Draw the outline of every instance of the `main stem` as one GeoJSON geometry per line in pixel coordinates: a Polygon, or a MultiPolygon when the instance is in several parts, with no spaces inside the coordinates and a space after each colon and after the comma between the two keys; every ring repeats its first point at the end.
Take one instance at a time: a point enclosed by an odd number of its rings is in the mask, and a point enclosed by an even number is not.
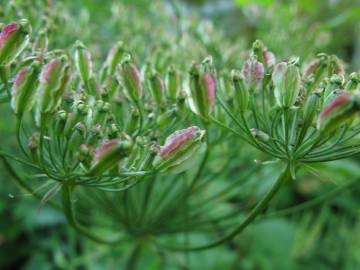
{"type": "Polygon", "coordinates": [[[199,251],[209,249],[220,245],[231,240],[245,229],[248,225],[252,223],[259,214],[267,207],[269,203],[272,199],[278,192],[281,188],[291,177],[290,164],[287,165],[283,172],[281,173],[272,187],[268,192],[258,203],[251,211],[245,219],[241,222],[237,228],[236,228],[225,237],[216,241],[212,243],[200,246],[194,247],[185,248],[181,247],[175,247],[167,246],[168,249],[183,251],[183,250],[192,251],[199,251]]]}
{"type": "Polygon", "coordinates": [[[126,263],[125,270],[135,270],[139,260],[141,253],[141,252],[143,248],[143,244],[141,241],[137,243],[136,244],[130,255],[128,260],[126,263]]]}

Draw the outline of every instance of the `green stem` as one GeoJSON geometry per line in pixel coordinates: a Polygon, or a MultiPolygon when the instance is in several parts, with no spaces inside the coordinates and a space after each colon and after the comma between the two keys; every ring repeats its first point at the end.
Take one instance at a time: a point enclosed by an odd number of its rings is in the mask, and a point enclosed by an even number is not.
{"type": "Polygon", "coordinates": [[[142,242],[138,242],[135,246],[131,253],[129,258],[127,262],[126,263],[125,270],[135,270],[137,265],[143,248],[143,244],[142,242]]]}
{"type": "Polygon", "coordinates": [[[61,189],[61,200],[64,213],[69,224],[76,230],[85,236],[94,241],[100,244],[114,245],[120,242],[120,239],[109,240],[103,239],[95,235],[94,235],[85,228],[80,225],[77,221],[74,214],[72,202],[71,197],[72,186],[67,183],[64,183],[61,189]]]}
{"type": "Polygon", "coordinates": [[[174,250],[183,251],[185,250],[190,251],[199,251],[209,249],[223,244],[231,240],[239,234],[244,231],[245,228],[252,223],[259,214],[267,207],[269,203],[273,198],[279,191],[284,184],[291,179],[290,164],[287,164],[285,170],[281,173],[276,181],[272,187],[268,192],[258,203],[251,211],[245,219],[241,222],[237,228],[236,228],[226,236],[223,238],[209,244],[192,247],[186,248],[181,247],[165,246],[166,248],[174,250]]]}

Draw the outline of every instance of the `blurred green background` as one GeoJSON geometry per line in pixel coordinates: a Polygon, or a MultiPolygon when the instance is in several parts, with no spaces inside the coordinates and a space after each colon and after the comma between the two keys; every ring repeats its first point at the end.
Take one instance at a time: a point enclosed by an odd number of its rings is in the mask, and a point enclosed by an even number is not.
{"type": "MultiPolygon", "coordinates": [[[[83,40],[99,60],[95,65],[99,65],[112,45],[120,39],[129,41],[129,45],[136,53],[138,63],[145,63],[147,55],[152,54],[176,41],[177,35],[185,35],[193,46],[183,50],[182,61],[189,63],[193,58],[200,59],[210,54],[216,59],[219,55],[238,54],[237,59],[223,57],[215,64],[222,68],[240,68],[245,50],[250,47],[254,39],[261,39],[280,59],[298,55],[305,62],[321,52],[335,54],[345,62],[347,71],[358,71],[360,67],[360,5],[358,0],[288,1],[262,0],[253,1],[243,0],[187,0],[181,1],[111,0],[66,0],[62,1],[22,0],[0,0],[0,21],[6,23],[23,17],[31,19],[35,34],[46,22],[52,27],[49,33],[49,47],[70,49],[77,38],[83,40]]],[[[360,269],[360,190],[358,186],[338,194],[330,199],[295,214],[260,219],[243,234],[229,244],[213,250],[191,254],[169,253],[165,264],[150,252],[145,252],[139,269],[300,269],[340,269],[353,270],[360,269]]],[[[46,205],[40,207],[38,201],[15,186],[4,168],[0,164],[0,269],[118,269],[127,255],[128,245],[111,248],[97,245],[79,236],[67,226],[62,213],[46,205]]],[[[282,206],[294,205],[319,196],[350,179],[360,178],[359,157],[349,160],[336,162],[302,172],[301,181],[295,182],[281,193],[275,204],[282,206]]],[[[3,104],[0,108],[0,140],[4,148],[17,152],[13,136],[12,117],[8,107],[3,104]]],[[[267,187],[263,182],[254,187],[254,193],[267,187]]],[[[271,174],[277,168],[270,166],[263,169],[271,174]]]]}

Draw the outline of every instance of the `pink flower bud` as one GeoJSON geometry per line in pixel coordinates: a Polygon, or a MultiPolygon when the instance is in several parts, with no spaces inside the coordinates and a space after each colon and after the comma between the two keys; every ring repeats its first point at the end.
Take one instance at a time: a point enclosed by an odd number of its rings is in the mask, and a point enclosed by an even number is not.
{"type": "Polygon", "coordinates": [[[205,131],[199,129],[198,127],[194,126],[186,129],[180,130],[175,132],[167,138],[164,145],[160,147],[158,154],[155,158],[153,164],[155,169],[161,172],[174,173],[178,173],[183,171],[189,168],[194,165],[193,163],[198,153],[205,149],[206,145],[203,141],[203,138],[205,134],[205,131]]]}
{"type": "Polygon", "coordinates": [[[358,105],[356,101],[356,96],[346,95],[341,95],[328,104],[322,111],[318,117],[317,128],[322,131],[327,131],[329,132],[337,128],[343,124],[348,120],[352,118],[352,117],[358,110],[358,105]]]}
{"type": "Polygon", "coordinates": [[[165,145],[160,148],[160,155],[161,157],[165,157],[169,155],[175,151],[182,145],[191,139],[196,132],[198,131],[198,127],[189,127],[189,128],[177,131],[168,137],[165,143],[165,145]]]}
{"type": "Polygon", "coordinates": [[[127,141],[122,141],[115,139],[108,141],[101,145],[98,149],[94,151],[95,162],[91,168],[89,174],[94,175],[99,175],[116,165],[119,161],[129,155],[130,150],[131,146],[131,143],[127,141]]]}
{"type": "Polygon", "coordinates": [[[20,20],[19,22],[15,22],[8,25],[1,31],[0,36],[0,65],[6,66],[10,64],[24,49],[28,43],[29,39],[28,35],[31,31],[31,28],[27,20],[20,20]]]}
{"type": "Polygon", "coordinates": [[[215,102],[215,80],[213,76],[209,74],[205,73],[202,78],[204,87],[206,89],[209,102],[210,102],[210,105],[213,105],[215,102]]]}
{"type": "Polygon", "coordinates": [[[20,25],[19,27],[18,23],[15,22],[8,25],[1,31],[0,36],[0,48],[4,47],[5,42],[7,41],[12,34],[20,29],[20,25]]]}
{"type": "Polygon", "coordinates": [[[131,60],[130,55],[127,55],[121,63],[120,76],[124,87],[125,93],[130,100],[136,103],[140,98],[142,91],[142,86],[140,73],[136,66],[131,62],[131,60]]]}
{"type": "Polygon", "coordinates": [[[242,73],[244,80],[244,82],[249,89],[253,89],[254,90],[260,87],[262,81],[264,77],[265,72],[263,64],[256,60],[252,59],[253,60],[247,60],[244,64],[242,69],[242,73]]]}
{"type": "Polygon", "coordinates": [[[272,52],[268,51],[264,51],[263,54],[264,59],[265,63],[265,64],[267,67],[271,67],[275,65],[276,64],[276,60],[275,56],[272,52]]]}

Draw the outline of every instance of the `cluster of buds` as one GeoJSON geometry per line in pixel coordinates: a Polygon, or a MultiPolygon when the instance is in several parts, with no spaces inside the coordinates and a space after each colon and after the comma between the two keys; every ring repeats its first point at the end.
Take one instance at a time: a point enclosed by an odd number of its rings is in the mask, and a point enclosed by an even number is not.
{"type": "MultiPolygon", "coordinates": [[[[26,157],[50,178],[62,181],[71,181],[75,184],[91,186],[96,179],[99,186],[117,185],[129,180],[129,176],[135,175],[145,169],[149,172],[179,173],[190,168],[190,160],[195,156],[200,156],[205,148],[204,138],[205,132],[197,127],[182,129],[180,118],[177,112],[185,108],[180,108],[181,84],[179,72],[171,65],[167,70],[166,81],[162,79],[162,74],[152,69],[142,75],[133,62],[123,43],[118,43],[111,51],[99,74],[94,70],[91,53],[79,40],[75,42],[74,59],[61,51],[50,51],[43,55],[44,51],[39,49],[41,57],[25,57],[17,69],[12,86],[11,105],[18,119],[18,133],[19,143],[26,157]],[[169,133],[175,129],[179,130],[166,139],[164,146],[159,147],[159,151],[154,150],[154,141],[161,141],[164,135],[169,133]],[[26,134],[21,124],[34,123],[36,125],[25,128],[33,130],[33,135],[25,140],[26,134]],[[34,121],[21,121],[34,115],[34,121]]],[[[206,59],[197,69],[196,80],[190,83],[196,87],[195,103],[198,112],[205,117],[210,111],[215,99],[215,73],[210,59],[206,59]]],[[[23,29],[23,24],[10,24],[1,34],[1,46],[10,56],[4,57],[7,62],[22,51],[23,45],[28,38],[23,29]]]]}
{"type": "Polygon", "coordinates": [[[307,162],[313,162],[339,159],[358,152],[355,148],[349,152],[348,147],[351,142],[348,138],[356,137],[357,128],[351,127],[359,123],[354,120],[359,110],[359,73],[352,73],[348,78],[344,75],[340,60],[334,56],[320,55],[306,67],[303,74],[299,58],[293,58],[274,64],[275,56],[264,47],[261,42],[255,41],[250,58],[245,61],[241,71],[233,70],[230,77],[236,101],[236,106],[230,102],[226,112],[238,127],[241,137],[253,146],[266,153],[279,159],[307,162]],[[270,58],[271,64],[267,62],[270,58]],[[339,150],[336,154],[335,149],[339,150]]]}

